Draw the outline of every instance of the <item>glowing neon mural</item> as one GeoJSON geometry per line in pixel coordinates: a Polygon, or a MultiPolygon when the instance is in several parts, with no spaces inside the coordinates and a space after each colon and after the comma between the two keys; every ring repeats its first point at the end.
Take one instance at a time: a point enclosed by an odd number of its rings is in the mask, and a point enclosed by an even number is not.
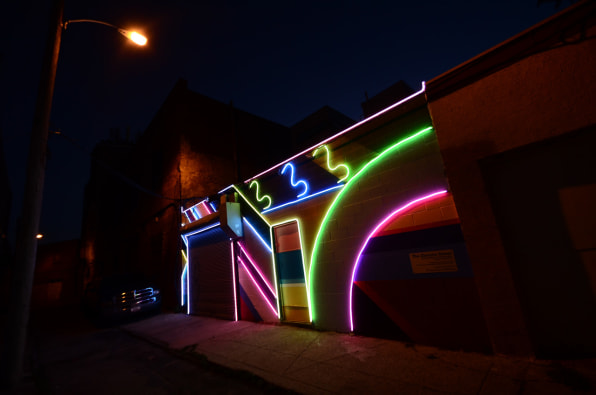
{"type": "Polygon", "coordinates": [[[189,222],[191,223],[206,216],[207,215],[211,214],[215,211],[207,203],[207,199],[202,201],[185,210],[182,210],[189,222]]]}
{"type": "Polygon", "coordinates": [[[248,179],[243,183],[248,183],[275,169],[288,163],[301,156],[310,152],[316,148],[333,140],[340,136],[345,134],[372,120],[410,100],[417,96],[424,94],[425,90],[425,83],[423,80],[422,85],[420,90],[402,99],[388,107],[353,125],[334,135],[311,147],[304,150],[258,174],[248,179]]]}
{"type": "Polygon", "coordinates": [[[266,296],[264,292],[261,288],[258,283],[252,275],[250,271],[244,262],[240,257],[238,257],[238,261],[244,268],[249,277],[252,281],[261,295],[264,300],[274,314],[277,316],[279,315],[278,312],[271,304],[268,297],[266,296]]]}
{"type": "Polygon", "coordinates": [[[264,247],[271,253],[272,251],[270,246],[263,238],[250,222],[245,218],[247,217],[243,217],[243,219],[244,223],[248,225],[249,227],[261,242],[264,247]]]}
{"type": "Polygon", "coordinates": [[[298,203],[315,197],[321,195],[334,191],[343,187],[343,185],[337,185],[317,192],[306,196],[304,196],[298,199],[281,204],[262,211],[262,215],[263,214],[269,213],[279,209],[293,205],[298,203]]]}
{"type": "Polygon", "coordinates": [[[188,265],[188,259],[186,254],[183,249],[182,251],[181,249],[181,254],[183,261],[183,266],[184,264],[183,270],[181,274],[180,284],[181,288],[181,306],[183,306],[189,302],[187,301],[188,285],[187,273],[188,265]]]}
{"type": "Polygon", "coordinates": [[[274,267],[279,266],[279,274],[276,275],[276,280],[279,276],[279,288],[280,296],[278,299],[278,306],[283,298],[284,304],[279,308],[284,310],[284,317],[286,321],[301,322],[312,322],[311,308],[303,249],[303,245],[300,227],[300,223],[298,219],[294,218],[287,221],[281,222],[272,226],[271,231],[272,240],[275,240],[274,260],[277,261],[274,267]]]}
{"type": "Polygon", "coordinates": [[[262,281],[267,287],[274,298],[277,298],[277,293],[269,283],[266,278],[265,276],[260,270],[257,265],[241,243],[239,242],[238,241],[238,245],[243,253],[245,255],[249,262],[258,274],[260,277],[262,281]]]}
{"type": "Polygon", "coordinates": [[[341,178],[338,181],[339,184],[348,178],[350,174],[350,169],[345,163],[339,164],[334,167],[331,164],[331,159],[330,157],[331,155],[327,145],[320,145],[313,153],[313,157],[314,159],[317,155],[317,154],[320,149],[324,149],[326,154],[326,161],[328,170],[332,173],[334,173],[337,169],[341,167],[345,169],[345,175],[341,178]]]}
{"type": "Polygon", "coordinates": [[[254,180],[249,184],[249,189],[251,189],[255,184],[256,186],[255,197],[260,204],[263,200],[267,199],[269,203],[265,206],[264,205],[264,209],[266,209],[271,206],[272,202],[271,196],[267,195],[260,196],[259,191],[259,183],[255,180],[254,180]]]}
{"type": "MultiPolygon", "coordinates": [[[[299,198],[308,193],[309,187],[306,181],[302,180],[302,179],[295,182],[294,177],[295,169],[292,163],[287,163],[282,169],[280,173],[281,175],[285,175],[286,169],[290,168],[290,182],[292,186],[292,187],[296,188],[301,183],[304,187],[303,191],[295,197],[299,198]]],[[[267,208],[269,207],[264,207],[267,208]]]]}
{"type": "Polygon", "coordinates": [[[219,226],[221,224],[218,222],[215,223],[196,230],[194,230],[187,233],[181,235],[186,246],[187,265],[186,266],[186,275],[187,301],[188,299],[187,308],[187,314],[190,314],[190,293],[189,280],[191,271],[190,267],[191,261],[187,258],[190,257],[190,250],[189,252],[190,245],[188,239],[188,237],[199,234],[201,233],[219,226]]]}
{"type": "Polygon", "coordinates": [[[375,226],[372,231],[370,231],[359,251],[354,262],[350,284],[348,304],[349,308],[349,313],[350,331],[354,330],[353,320],[352,301],[354,279],[363,253],[372,237],[386,224],[397,217],[399,215],[403,213],[417,205],[425,203],[428,201],[438,197],[447,194],[448,190],[439,190],[410,201],[390,213],[375,226]]]}
{"type": "MultiPolygon", "coordinates": [[[[339,203],[342,199],[362,177],[368,174],[368,170],[372,168],[374,164],[379,162],[399,148],[424,136],[434,129],[430,126],[420,130],[390,146],[384,150],[378,155],[366,164],[346,183],[344,187],[337,195],[325,214],[317,233],[312,251],[308,277],[311,288],[314,280],[310,277],[313,272],[313,268],[317,263],[317,257],[320,248],[322,236],[326,231],[330,219],[334,214],[339,205],[339,203]]],[[[316,321],[316,306],[314,306],[312,319],[316,321]]],[[[312,287],[310,292],[313,293],[312,287]]]]}

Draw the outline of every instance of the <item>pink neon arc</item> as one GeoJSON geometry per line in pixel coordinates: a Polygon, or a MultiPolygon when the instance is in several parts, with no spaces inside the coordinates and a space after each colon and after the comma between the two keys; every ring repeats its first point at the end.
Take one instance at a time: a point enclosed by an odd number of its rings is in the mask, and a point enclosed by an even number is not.
{"type": "Polygon", "coordinates": [[[350,131],[371,120],[396,107],[425,92],[425,83],[423,80],[421,90],[420,90],[405,98],[382,110],[336,134],[291,157],[264,171],[244,181],[244,183],[248,183],[273,170],[288,163],[297,158],[317,148],[350,131]]]}
{"type": "Polygon", "coordinates": [[[248,260],[259,275],[262,280],[266,285],[275,298],[277,298],[277,295],[273,288],[269,283],[266,278],[255,263],[254,261],[240,242],[238,242],[238,246],[239,246],[241,250],[248,259],[248,260]]]}
{"type": "Polygon", "coordinates": [[[353,286],[356,272],[361,259],[361,256],[374,234],[397,215],[402,213],[411,207],[417,204],[422,203],[433,198],[447,194],[448,190],[440,190],[416,199],[409,202],[397,209],[384,218],[368,235],[359,252],[357,255],[354,265],[350,284],[349,299],[349,309],[350,329],[353,333],[354,328],[353,323],[352,298],[353,286]]]}
{"type": "Polygon", "coordinates": [[[241,263],[249,277],[250,277],[253,283],[256,287],[260,293],[267,304],[275,315],[278,316],[278,313],[276,309],[272,306],[267,297],[254,278],[248,269],[243,261],[239,256],[237,260],[241,263]]]}
{"type": "Polygon", "coordinates": [[[234,242],[232,241],[230,242],[231,252],[231,256],[233,280],[233,287],[234,303],[235,321],[238,321],[238,313],[237,298],[236,283],[235,264],[234,259],[235,255],[234,250],[234,242]]]}

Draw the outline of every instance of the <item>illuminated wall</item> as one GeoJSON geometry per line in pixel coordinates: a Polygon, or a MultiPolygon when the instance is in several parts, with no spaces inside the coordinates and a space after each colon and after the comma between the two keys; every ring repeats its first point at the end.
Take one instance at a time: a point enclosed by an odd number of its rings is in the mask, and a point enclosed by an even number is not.
{"type": "MultiPolygon", "coordinates": [[[[239,202],[245,230],[243,237],[232,241],[236,252],[230,256],[232,266],[237,267],[239,319],[294,322],[313,325],[321,329],[377,335],[381,333],[366,329],[375,326],[397,333],[404,333],[410,341],[455,347],[458,339],[469,338],[469,329],[479,333],[465,345],[470,349],[485,350],[488,343],[486,336],[463,240],[448,241],[461,235],[456,212],[450,197],[436,138],[421,90],[402,102],[302,152],[242,183],[222,189],[220,195],[239,202]],[[435,236],[421,239],[414,251],[429,254],[447,250],[455,266],[443,272],[439,264],[432,274],[425,273],[410,279],[388,276],[397,264],[407,271],[413,250],[398,245],[413,235],[399,227],[406,219],[416,217],[415,226],[425,226],[415,231],[435,236]],[[445,301],[442,313],[427,303],[397,303],[420,295],[421,290],[445,301]],[[390,253],[401,257],[399,262],[385,262],[378,253],[379,240],[391,239],[394,247],[390,253]],[[449,317],[447,311],[457,312],[462,319],[449,322],[449,329],[442,338],[437,331],[449,317]],[[469,291],[463,304],[461,298],[464,288],[469,291]],[[372,312],[384,311],[384,321],[372,312]],[[439,210],[420,210],[438,204],[439,210]],[[431,309],[436,314],[421,314],[431,309]]],[[[189,220],[200,220],[203,203],[184,210],[189,220]]]]}

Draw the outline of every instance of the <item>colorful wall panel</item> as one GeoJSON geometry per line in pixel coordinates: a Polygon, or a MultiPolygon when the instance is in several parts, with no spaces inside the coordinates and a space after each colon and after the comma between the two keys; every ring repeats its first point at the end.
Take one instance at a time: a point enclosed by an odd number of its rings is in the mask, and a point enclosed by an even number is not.
{"type": "Polygon", "coordinates": [[[300,237],[299,226],[298,221],[292,221],[287,223],[278,225],[273,227],[273,232],[275,244],[274,252],[279,285],[280,295],[281,317],[284,321],[300,323],[311,323],[310,317],[304,263],[300,237]]]}

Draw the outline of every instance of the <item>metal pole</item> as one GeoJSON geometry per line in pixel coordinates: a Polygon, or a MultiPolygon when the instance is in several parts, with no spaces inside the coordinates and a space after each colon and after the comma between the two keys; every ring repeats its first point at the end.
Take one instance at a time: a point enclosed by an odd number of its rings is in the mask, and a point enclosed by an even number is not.
{"type": "Polygon", "coordinates": [[[16,241],[15,259],[13,268],[12,297],[11,305],[13,309],[8,326],[7,348],[6,352],[8,367],[6,374],[9,385],[13,386],[21,380],[23,374],[24,358],[27,337],[31,296],[37,252],[37,235],[39,228],[43,196],[48,135],[51,109],[61,38],[64,0],[54,0],[51,13],[47,41],[42,66],[32,128],[20,227],[16,241]]]}

